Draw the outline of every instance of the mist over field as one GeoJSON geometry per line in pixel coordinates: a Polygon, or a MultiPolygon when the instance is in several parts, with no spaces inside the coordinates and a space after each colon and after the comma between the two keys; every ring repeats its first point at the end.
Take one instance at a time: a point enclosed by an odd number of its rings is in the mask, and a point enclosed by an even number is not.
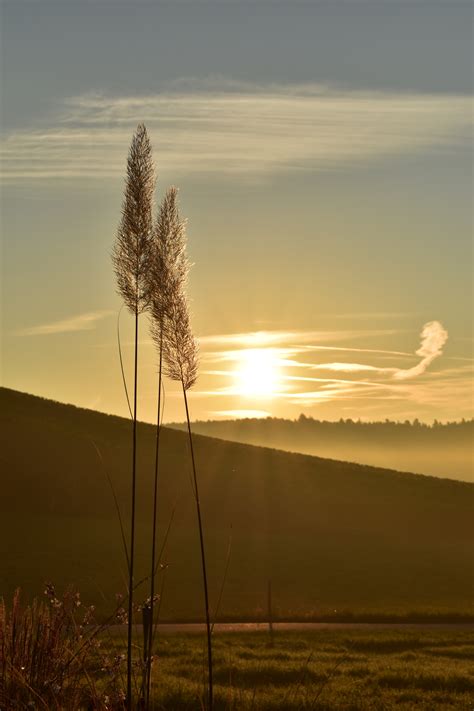
{"type": "MultiPolygon", "coordinates": [[[[334,459],[466,481],[474,483],[474,420],[444,424],[427,425],[417,422],[356,422],[349,420],[334,422],[320,421],[303,415],[296,421],[273,418],[261,418],[224,421],[199,421],[194,424],[195,431],[203,435],[334,459]]],[[[182,425],[176,423],[169,426],[182,429],[182,425]]]]}

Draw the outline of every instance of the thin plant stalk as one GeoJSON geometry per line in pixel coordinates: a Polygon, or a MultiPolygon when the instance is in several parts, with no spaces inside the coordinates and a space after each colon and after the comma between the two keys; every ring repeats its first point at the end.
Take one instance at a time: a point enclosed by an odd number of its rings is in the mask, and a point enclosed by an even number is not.
{"type": "Polygon", "coordinates": [[[125,304],[135,320],[133,418],[131,485],[131,522],[129,558],[128,609],[127,672],[127,710],[132,711],[133,702],[132,693],[132,638],[135,542],[137,456],[137,415],[139,315],[148,308],[149,300],[149,290],[147,276],[150,264],[153,224],[153,199],[155,185],[151,146],[145,126],[141,123],[133,136],[127,163],[127,174],[122,211],[122,218],[119,226],[112,256],[117,282],[118,290],[125,304]]]}
{"type": "Polygon", "coordinates": [[[136,498],[136,472],[137,428],[137,401],[138,379],[138,346],[139,324],[138,304],[135,311],[135,335],[134,358],[134,387],[133,410],[133,432],[132,455],[132,474],[131,497],[131,517],[130,550],[128,612],[127,647],[127,710],[131,711],[132,707],[132,659],[133,603],[134,574],[135,540],[136,498]]]}
{"type": "Polygon", "coordinates": [[[150,612],[149,612],[151,631],[148,644],[146,664],[146,709],[148,709],[150,701],[151,677],[152,654],[153,640],[155,583],[156,567],[156,548],[157,526],[157,503],[158,481],[160,446],[161,420],[161,403],[162,381],[163,349],[163,328],[161,325],[160,332],[159,363],[158,382],[157,415],[155,456],[154,477],[153,512],[152,539],[151,567],[150,576],[150,612]]]}
{"type": "MultiPolygon", "coordinates": [[[[162,412],[161,396],[162,392],[163,363],[165,340],[165,322],[167,315],[167,308],[171,295],[185,278],[187,264],[183,258],[184,246],[184,224],[180,221],[177,206],[177,188],[171,187],[167,191],[159,210],[153,232],[153,242],[152,257],[147,275],[149,294],[149,307],[152,336],[157,346],[159,354],[158,385],[158,406],[156,430],[156,437],[151,555],[150,590],[149,603],[144,607],[143,616],[147,630],[154,627],[157,519],[160,439],[162,412]]],[[[148,635],[144,650],[145,664],[145,708],[149,708],[151,677],[153,635],[148,635]]]]}
{"type": "Polygon", "coordinates": [[[205,606],[207,642],[208,668],[208,681],[209,685],[208,692],[209,711],[213,710],[213,674],[212,651],[212,633],[210,617],[208,587],[207,572],[204,541],[199,492],[193,441],[188,404],[187,391],[183,380],[182,387],[186,414],[188,434],[192,464],[194,491],[199,531],[201,557],[205,606]]]}
{"type": "Polygon", "coordinates": [[[208,709],[212,711],[213,705],[213,682],[211,629],[207,575],[202,518],[187,395],[187,391],[196,382],[198,366],[197,355],[197,346],[191,330],[188,305],[185,290],[186,278],[190,266],[186,256],[185,222],[180,219],[177,203],[177,188],[171,187],[166,194],[159,212],[155,230],[155,253],[149,281],[151,322],[151,334],[164,358],[166,375],[182,386],[185,405],[191,454],[193,475],[193,485],[198,521],[203,579],[208,655],[209,700],[208,709]]]}

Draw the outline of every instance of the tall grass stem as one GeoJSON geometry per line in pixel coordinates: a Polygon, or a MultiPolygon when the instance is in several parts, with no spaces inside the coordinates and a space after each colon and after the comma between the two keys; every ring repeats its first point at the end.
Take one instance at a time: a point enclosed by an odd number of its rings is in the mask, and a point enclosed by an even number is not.
{"type": "Polygon", "coordinates": [[[133,433],[132,456],[132,477],[131,500],[131,521],[130,544],[129,588],[128,607],[127,661],[127,711],[132,711],[132,643],[133,619],[134,566],[135,542],[136,487],[136,467],[137,433],[137,401],[138,379],[138,346],[139,324],[138,302],[135,312],[135,337],[134,360],[134,386],[133,409],[133,433]]]}
{"type": "Polygon", "coordinates": [[[205,603],[206,625],[207,639],[208,666],[208,710],[212,711],[213,707],[213,675],[211,627],[209,607],[209,601],[204,539],[198,484],[194,451],[192,432],[191,428],[188,404],[187,393],[184,382],[182,382],[182,387],[186,413],[188,434],[189,440],[193,473],[194,490],[198,522],[200,543],[204,593],[205,603]]]}
{"type": "MultiPolygon", "coordinates": [[[[158,482],[161,426],[161,402],[162,380],[163,348],[163,326],[161,326],[159,356],[158,390],[157,409],[156,439],[155,454],[154,479],[153,510],[152,541],[151,566],[150,577],[150,618],[151,630],[153,630],[154,602],[156,566],[156,547],[157,525],[157,502],[158,482]]],[[[152,647],[153,645],[153,632],[149,636],[149,640],[146,663],[147,667],[146,672],[146,709],[149,709],[151,681],[152,647]]]]}

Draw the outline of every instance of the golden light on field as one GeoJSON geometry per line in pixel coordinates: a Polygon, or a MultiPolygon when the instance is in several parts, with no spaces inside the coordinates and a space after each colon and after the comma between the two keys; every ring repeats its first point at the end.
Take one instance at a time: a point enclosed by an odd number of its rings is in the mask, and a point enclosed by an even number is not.
{"type": "Polygon", "coordinates": [[[280,360],[277,353],[273,350],[264,348],[265,349],[245,349],[239,352],[239,361],[236,369],[234,373],[235,381],[235,389],[237,394],[245,397],[266,398],[274,396],[281,390],[282,382],[282,377],[280,364],[280,360]]]}

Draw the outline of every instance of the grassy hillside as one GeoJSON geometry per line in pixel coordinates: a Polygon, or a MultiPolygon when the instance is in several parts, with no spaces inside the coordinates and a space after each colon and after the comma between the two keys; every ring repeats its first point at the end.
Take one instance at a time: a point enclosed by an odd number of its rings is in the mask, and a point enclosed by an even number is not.
{"type": "MultiPolygon", "coordinates": [[[[202,502],[207,539],[212,601],[217,601],[230,535],[232,540],[230,565],[221,610],[222,615],[257,615],[265,606],[267,580],[272,579],[275,609],[282,615],[312,614],[345,609],[356,611],[468,610],[472,593],[472,522],[474,485],[292,454],[197,436],[196,453],[202,484],[202,502]]],[[[45,579],[60,586],[75,582],[84,595],[105,608],[124,587],[124,565],[118,526],[104,468],[109,472],[127,521],[131,424],[127,420],[52,402],[6,389],[0,389],[1,472],[0,525],[1,594],[9,595],[18,584],[30,593],[40,593],[45,579]],[[93,441],[100,450],[102,460],[98,457],[93,441]]],[[[163,613],[166,618],[197,618],[202,612],[198,542],[185,433],[164,429],[160,508],[160,537],[174,513],[164,559],[168,564],[164,582],[163,613]]],[[[138,577],[147,572],[145,553],[151,507],[151,487],[154,435],[152,425],[139,426],[138,577]]]]}
{"type": "MultiPolygon", "coordinates": [[[[342,420],[337,422],[321,421],[302,416],[297,421],[274,418],[195,422],[195,431],[201,434],[244,443],[277,448],[284,450],[389,468],[474,482],[474,420],[444,424],[436,423],[430,426],[419,423],[376,422],[370,423],[342,420]]],[[[173,424],[174,428],[183,429],[185,425],[173,424]]]]}

